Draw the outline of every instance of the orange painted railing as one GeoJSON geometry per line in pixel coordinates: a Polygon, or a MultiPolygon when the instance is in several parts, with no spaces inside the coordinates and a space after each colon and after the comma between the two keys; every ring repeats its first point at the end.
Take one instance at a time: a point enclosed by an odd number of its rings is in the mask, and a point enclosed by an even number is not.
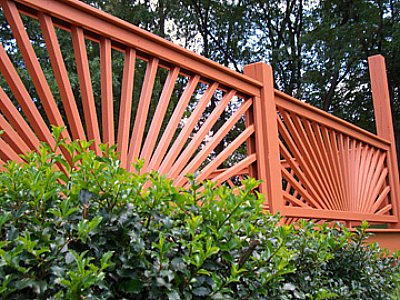
{"type": "MultiPolygon", "coordinates": [[[[51,125],[66,127],[62,137],[68,140],[93,140],[92,150],[101,155],[99,144],[117,145],[122,166],[130,170],[138,158],[145,161],[143,171],[156,170],[173,179],[177,186],[188,185],[186,173],[195,173],[197,180],[211,179],[219,183],[239,188],[244,177],[251,176],[263,180],[259,188],[266,197],[265,207],[274,213],[279,212],[289,220],[300,218],[346,221],[350,226],[362,220],[388,224],[394,228],[399,227],[399,179],[383,57],[371,57],[370,66],[378,135],[374,135],[274,89],[272,71],[269,65],[258,63],[246,66],[242,75],[76,0],[47,1],[37,0],[0,0],[2,10],[15,40],[15,46],[0,45],[0,70],[4,83],[0,88],[0,129],[5,132],[0,137],[0,163],[10,160],[22,161],[19,154],[38,149],[40,140],[55,145],[51,132],[51,125]],[[37,23],[43,40],[41,48],[46,50],[45,60],[36,53],[24,24],[27,20],[37,23]],[[66,62],[64,47],[60,46],[61,38],[71,41],[71,54],[66,62]],[[123,67],[120,75],[116,75],[112,65],[119,57],[123,57],[123,67]],[[17,64],[12,59],[13,51],[18,51],[23,61],[17,64]],[[29,72],[29,77],[21,75],[21,65],[29,72]],[[98,83],[94,80],[99,73],[98,83]]],[[[61,153],[68,154],[62,149],[56,149],[61,153]]]]}

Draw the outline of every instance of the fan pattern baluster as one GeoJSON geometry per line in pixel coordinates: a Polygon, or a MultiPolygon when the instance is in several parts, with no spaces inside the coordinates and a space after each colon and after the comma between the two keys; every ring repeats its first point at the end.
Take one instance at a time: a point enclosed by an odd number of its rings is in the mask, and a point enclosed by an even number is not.
{"type": "Polygon", "coordinates": [[[306,209],[359,212],[364,214],[379,215],[392,214],[392,209],[387,163],[387,151],[371,145],[298,113],[293,109],[287,109],[282,106],[278,106],[278,124],[280,139],[280,152],[283,160],[281,164],[283,183],[282,189],[285,206],[306,209]]]}
{"type": "MultiPolygon", "coordinates": [[[[92,141],[91,149],[101,156],[100,144],[117,145],[122,166],[130,171],[134,170],[133,165],[139,158],[144,160],[143,172],[155,170],[173,179],[176,185],[187,185],[186,173],[197,173],[199,180],[211,179],[230,185],[240,186],[248,168],[257,160],[254,153],[247,157],[245,151],[246,143],[254,138],[254,125],[247,120],[250,127],[245,129],[244,122],[252,107],[252,97],[226,83],[226,78],[221,82],[216,78],[208,78],[205,73],[199,74],[162,58],[163,52],[154,53],[153,49],[146,49],[140,44],[132,45],[134,35],[106,36],[98,35],[98,27],[82,26],[67,19],[61,20],[38,7],[29,9],[27,14],[17,1],[2,0],[1,5],[4,16],[16,41],[16,47],[5,48],[0,44],[0,70],[2,78],[0,89],[0,129],[5,132],[0,138],[0,164],[10,160],[23,162],[19,154],[38,149],[40,141],[48,142],[52,147],[56,144],[51,134],[51,126],[66,127],[61,136],[68,141],[77,139],[92,141]],[[46,54],[36,52],[33,46],[35,42],[24,24],[28,17],[41,31],[41,50],[47,50],[46,54]],[[114,83],[116,68],[120,68],[122,76],[120,91],[114,83]],[[233,114],[225,123],[216,125],[223,112],[233,114]],[[21,76],[18,65],[25,65],[30,79],[21,76]],[[47,63],[54,77],[48,77],[40,62],[47,63]],[[113,60],[115,52],[123,54],[123,62],[113,60]],[[34,86],[37,95],[29,92],[26,84],[34,86]],[[65,40],[72,41],[70,49],[65,49],[65,40]],[[57,85],[58,93],[53,92],[50,85],[57,85]],[[228,160],[234,154],[237,160],[228,160]],[[99,83],[94,79],[99,73],[99,83]],[[92,49],[98,48],[98,54],[92,49]],[[64,120],[61,112],[65,113],[64,120]],[[17,52],[20,56],[13,56],[17,52]]],[[[65,149],[59,149],[63,154],[67,156],[65,149]]]]}
{"type": "MultiPolygon", "coordinates": [[[[0,0],[1,8],[0,16],[9,26],[4,27],[15,38],[8,43],[0,41],[0,169],[9,161],[23,162],[21,154],[39,150],[40,142],[46,142],[72,164],[68,151],[62,147],[58,149],[51,133],[52,126],[65,127],[61,137],[67,141],[78,140],[92,141],[91,150],[102,156],[101,143],[116,147],[122,167],[136,173],[134,166],[138,159],[144,160],[140,173],[155,170],[170,178],[176,186],[186,186],[190,184],[187,174],[195,174],[197,181],[210,179],[218,185],[227,185],[237,193],[243,188],[242,181],[249,176],[264,180],[259,189],[269,198],[263,208],[281,212],[287,223],[295,222],[302,217],[320,222],[335,220],[358,222],[364,219],[376,222],[398,223],[398,173],[392,169],[395,163],[393,140],[382,135],[376,136],[338,119],[308,107],[301,102],[273,89],[272,70],[261,64],[247,66],[244,76],[190,52],[76,0],[58,1],[25,0],[0,0]]],[[[66,173],[65,168],[60,164],[55,166],[66,173]]],[[[380,124],[378,132],[387,127],[380,124]]]]}

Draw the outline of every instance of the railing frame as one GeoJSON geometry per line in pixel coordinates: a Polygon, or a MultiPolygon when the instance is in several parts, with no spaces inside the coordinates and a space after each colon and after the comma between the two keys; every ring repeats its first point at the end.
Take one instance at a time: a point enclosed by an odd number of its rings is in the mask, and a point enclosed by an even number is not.
{"type": "Polygon", "coordinates": [[[400,228],[399,215],[399,203],[400,199],[399,190],[399,172],[397,165],[396,146],[391,115],[390,103],[384,59],[380,54],[369,59],[374,108],[378,135],[373,134],[360,128],[289,96],[274,89],[272,70],[270,66],[264,63],[256,63],[244,67],[244,74],[262,83],[262,87],[260,91],[260,97],[256,97],[255,101],[256,147],[258,169],[257,178],[263,180],[264,184],[259,189],[265,194],[267,199],[265,207],[273,213],[279,212],[285,217],[320,219],[333,219],[345,221],[347,225],[351,226],[365,219],[375,222],[386,222],[390,228],[400,228]],[[371,218],[371,214],[349,211],[319,210],[291,207],[285,207],[281,189],[282,177],[281,173],[278,131],[276,119],[277,102],[280,99],[293,103],[293,110],[299,109],[310,115],[315,115],[315,119],[319,122],[333,128],[337,128],[341,131],[355,138],[359,139],[388,152],[387,164],[389,171],[388,179],[391,192],[392,215],[375,215],[371,218]]]}
{"type": "MultiPolygon", "coordinates": [[[[304,115],[308,115],[324,126],[332,128],[387,152],[387,163],[392,209],[392,215],[374,215],[373,221],[390,223],[390,228],[400,228],[400,186],[389,94],[384,59],[380,55],[369,58],[370,71],[377,135],[368,132],[274,89],[273,72],[271,66],[264,63],[256,63],[245,66],[243,75],[165,40],[108,14],[76,0],[45,1],[41,0],[0,0],[0,3],[9,19],[19,21],[11,25],[12,31],[20,34],[17,40],[18,45],[23,48],[24,59],[29,62],[28,66],[29,72],[37,76],[33,78],[36,87],[40,87],[39,94],[40,98],[47,99],[47,114],[52,116],[51,121],[57,125],[63,125],[62,118],[58,115],[52,115],[57,111],[45,78],[38,63],[18,15],[18,11],[40,20],[44,28],[44,34],[47,40],[53,40],[53,47],[58,47],[57,39],[52,24],[71,32],[75,50],[78,54],[79,62],[78,73],[86,98],[90,98],[87,119],[93,121],[91,127],[98,129],[92,92],[87,57],[84,46],[85,37],[98,42],[101,48],[101,56],[107,58],[101,63],[102,100],[104,104],[103,141],[113,144],[115,139],[112,116],[112,88],[109,84],[112,75],[111,48],[125,52],[125,59],[134,61],[135,57],[140,57],[149,63],[149,82],[153,82],[157,65],[169,68],[176,78],[179,72],[194,77],[193,89],[199,80],[212,84],[208,94],[210,98],[219,84],[221,90],[234,93],[252,101],[245,113],[247,132],[243,139],[247,139],[248,156],[244,167],[240,165],[228,174],[223,174],[217,170],[208,172],[215,175],[214,181],[232,174],[236,169],[241,175],[247,171],[250,176],[263,180],[258,190],[266,196],[265,208],[274,214],[280,212],[283,216],[296,218],[329,219],[344,220],[348,222],[360,221],[371,216],[360,212],[313,209],[299,209],[285,205],[282,189],[282,183],[280,143],[277,116],[277,107],[284,101],[293,110],[300,109],[304,115]]],[[[39,139],[50,143],[54,143],[47,127],[40,123],[34,127],[34,132],[23,121],[7,99],[7,95],[0,89],[0,108],[5,118],[0,114],[0,124],[8,125],[6,119],[13,119],[17,134],[11,126],[4,138],[0,137],[0,162],[10,159],[20,162],[21,158],[16,154],[26,152],[24,144],[19,142],[23,136],[26,142],[30,141],[29,149],[37,149],[39,139]]],[[[7,56],[5,49],[0,44],[0,70],[10,82],[17,82],[13,90],[17,92],[21,101],[32,111],[37,114],[29,117],[31,123],[35,124],[40,121],[40,116],[34,108],[30,98],[7,56]]],[[[124,124],[129,124],[130,114],[128,119],[120,118],[121,138],[123,142],[118,140],[119,150],[124,149],[121,159],[125,167],[129,168],[129,163],[139,155],[139,148],[127,151],[128,147],[129,128],[124,124]]],[[[60,86],[62,97],[68,99],[73,98],[72,91],[68,84],[68,74],[62,64],[55,75],[58,82],[65,83],[60,86]]],[[[126,93],[131,95],[133,73],[134,69],[128,68],[122,84],[126,93]]],[[[72,120],[77,124],[69,124],[78,139],[86,136],[79,120],[72,120]]],[[[87,138],[95,140],[95,151],[101,139],[98,131],[89,133],[87,138]]],[[[62,62],[62,54],[49,48],[56,64],[62,62]]],[[[138,125],[133,128],[139,128],[137,136],[143,137],[144,119],[138,119],[138,125]]],[[[152,87],[145,86],[143,99],[150,101],[152,87]]],[[[77,114],[77,108],[72,106],[66,112],[68,119],[77,114]]],[[[173,162],[172,157],[164,167],[167,171],[173,162]]],[[[148,158],[149,154],[146,149],[144,157],[148,158]]],[[[162,101],[167,100],[168,96],[162,96],[162,101]]],[[[131,102],[125,102],[128,109],[131,102]]],[[[181,164],[177,169],[185,167],[181,164]]]]}

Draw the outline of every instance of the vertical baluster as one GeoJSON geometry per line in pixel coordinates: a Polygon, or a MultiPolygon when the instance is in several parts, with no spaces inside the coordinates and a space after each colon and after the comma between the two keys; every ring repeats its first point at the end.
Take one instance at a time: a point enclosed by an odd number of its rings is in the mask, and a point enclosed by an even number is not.
{"type": "Polygon", "coordinates": [[[126,166],[127,159],[128,153],[128,146],[130,130],[130,123],[132,108],[132,96],[134,85],[134,78],[136,57],[136,53],[134,49],[130,48],[126,50],[124,64],[122,83],[121,89],[120,110],[119,114],[118,137],[118,147],[117,149],[120,153],[121,165],[126,166]]]}
{"type": "Polygon", "coordinates": [[[156,58],[152,58],[148,63],[146,72],[143,83],[140,97],[131,138],[128,157],[128,163],[127,168],[130,172],[133,168],[132,163],[135,159],[139,158],[139,154],[141,149],[144,132],[149,110],[151,98],[153,90],[155,79],[157,73],[159,60],[156,58]]]}
{"type": "Polygon", "coordinates": [[[100,155],[100,150],[98,146],[101,142],[96,107],[93,92],[88,59],[83,29],[79,27],[72,27],[72,41],[76,60],[77,72],[79,80],[81,92],[81,96],[85,119],[88,139],[93,141],[91,148],[98,155],[100,155]]]}
{"type": "Polygon", "coordinates": [[[110,146],[114,145],[115,138],[114,137],[114,120],[113,97],[112,72],[111,42],[110,39],[102,38],[100,42],[100,59],[101,85],[102,107],[102,125],[103,143],[106,143],[110,146]]]}

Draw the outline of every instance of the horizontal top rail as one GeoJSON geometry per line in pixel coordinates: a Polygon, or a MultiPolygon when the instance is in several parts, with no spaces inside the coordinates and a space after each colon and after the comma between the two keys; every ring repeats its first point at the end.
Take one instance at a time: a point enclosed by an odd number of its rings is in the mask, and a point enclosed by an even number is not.
{"type": "Polygon", "coordinates": [[[154,56],[166,62],[202,76],[202,77],[219,82],[224,85],[232,87],[241,92],[251,96],[259,96],[262,85],[258,81],[221,65],[175,44],[104,12],[76,0],[63,0],[59,1],[47,0],[26,0],[16,2],[20,11],[33,17],[38,18],[38,13],[45,13],[57,18],[54,22],[61,27],[68,28],[68,24],[75,26],[80,26],[94,33],[126,46],[132,47],[149,55],[154,56]]]}
{"type": "Polygon", "coordinates": [[[276,102],[278,106],[283,106],[284,108],[300,114],[321,124],[328,127],[341,132],[361,141],[368,143],[376,147],[387,151],[390,147],[390,142],[368,131],[354,125],[331,114],[313,106],[307,103],[303,102],[280,91],[275,90],[276,102]],[[285,105],[284,100],[294,107],[291,108],[285,105]]]}

